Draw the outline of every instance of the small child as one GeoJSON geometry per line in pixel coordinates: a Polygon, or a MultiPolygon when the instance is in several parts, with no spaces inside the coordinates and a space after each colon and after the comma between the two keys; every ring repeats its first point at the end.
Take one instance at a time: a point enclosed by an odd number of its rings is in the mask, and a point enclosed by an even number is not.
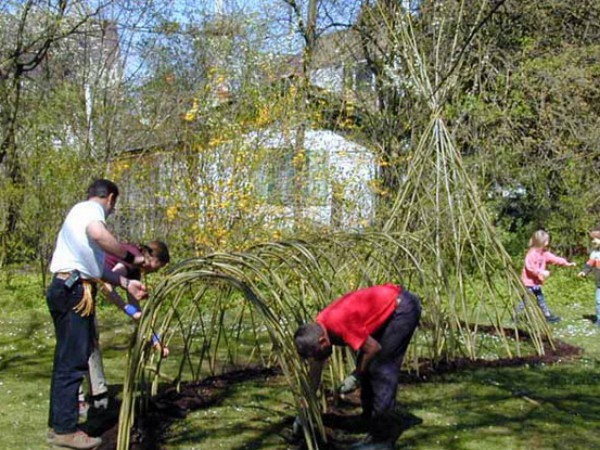
{"type": "Polygon", "coordinates": [[[590,232],[590,236],[592,245],[592,250],[587,261],[578,276],[583,277],[587,276],[593,269],[596,281],[596,319],[595,324],[600,327],[600,230],[590,232]]]}
{"type": "MultiPolygon", "coordinates": [[[[135,256],[144,256],[143,262],[136,266],[107,253],[104,263],[104,271],[111,271],[131,279],[141,280],[143,275],[156,272],[170,262],[170,255],[167,245],[161,241],[153,240],[146,245],[122,244],[127,250],[135,256]]],[[[108,387],[104,371],[101,351],[99,345],[99,336],[97,323],[95,323],[95,334],[92,351],[88,360],[88,373],[91,398],[95,409],[108,409],[108,387]]],[[[142,315],[140,304],[131,296],[127,295],[128,303],[121,297],[113,286],[108,283],[104,283],[102,290],[107,300],[116,306],[135,321],[139,320],[142,315]]],[[[152,346],[161,353],[164,358],[169,356],[169,348],[161,342],[159,336],[154,333],[152,337],[152,346]]],[[[85,401],[85,396],[82,386],[80,386],[79,395],[79,416],[85,419],[90,405],[85,401]]]]}
{"type": "MultiPolygon", "coordinates": [[[[548,247],[550,240],[549,234],[543,230],[537,230],[532,236],[529,242],[529,248],[525,257],[525,263],[522,271],[521,278],[528,291],[534,294],[547,322],[554,323],[561,321],[560,317],[553,315],[546,303],[545,299],[541,286],[550,273],[546,268],[547,263],[570,267],[575,266],[575,262],[569,262],[566,258],[559,257],[548,251],[548,247]]],[[[518,306],[518,313],[524,309],[524,301],[518,306]]]]}

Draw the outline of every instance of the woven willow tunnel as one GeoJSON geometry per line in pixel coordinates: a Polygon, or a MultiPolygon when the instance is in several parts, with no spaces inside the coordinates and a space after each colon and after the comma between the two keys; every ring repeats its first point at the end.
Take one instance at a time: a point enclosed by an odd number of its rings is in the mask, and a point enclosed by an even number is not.
{"type": "MultiPolygon", "coordinates": [[[[118,449],[126,450],[136,414],[143,415],[147,404],[162,382],[178,384],[251,362],[280,365],[302,415],[307,445],[311,450],[326,439],[320,413],[324,399],[311,393],[305,367],[294,351],[292,336],[298,325],[314,318],[317,312],[335,298],[351,290],[379,283],[392,282],[402,284],[422,298],[424,307],[422,324],[414,337],[405,360],[406,367],[417,371],[420,360],[439,361],[462,357],[474,359],[522,356],[527,353],[543,355],[543,342],[550,339],[549,330],[537,308],[527,307],[518,325],[528,333],[530,341],[524,342],[511,321],[515,306],[526,294],[508,256],[497,237],[475,187],[468,177],[443,116],[443,103],[456,82],[461,53],[453,47],[454,57],[448,58],[447,68],[434,54],[429,63],[418,46],[409,15],[404,15],[388,32],[400,50],[412,88],[430,113],[414,148],[409,167],[389,219],[381,231],[357,234],[337,234],[304,241],[267,243],[240,253],[224,253],[188,260],[170,269],[145,311],[139,328],[136,342],[130,353],[121,409],[118,449]],[[147,343],[155,330],[167,341],[172,351],[167,364],[150,351],[147,343]],[[495,330],[493,346],[479,329],[482,325],[495,330]],[[427,65],[434,66],[430,75],[427,65]]],[[[351,368],[352,356],[347,349],[335,349],[322,390],[331,390],[351,368]]],[[[443,24],[443,20],[434,39],[442,42],[443,24]]],[[[387,23],[383,11],[378,21],[387,23]]]]}
{"type": "MultiPolygon", "coordinates": [[[[481,285],[486,298],[470,298],[465,294],[461,308],[450,306],[447,295],[453,283],[441,287],[438,272],[440,265],[431,257],[436,251],[435,245],[418,233],[399,233],[342,234],[327,236],[311,242],[281,242],[257,246],[244,253],[216,254],[183,262],[171,269],[157,289],[155,297],[147,306],[139,328],[136,342],[129,355],[129,367],[125,381],[119,426],[119,449],[129,449],[129,433],[137,414],[143,415],[149,399],[156,394],[159,384],[189,382],[248,363],[276,364],[282,368],[298,405],[308,405],[308,409],[303,408],[307,437],[313,448],[324,433],[319,413],[323,406],[310,390],[306,372],[293,347],[292,336],[298,325],[314,318],[315,314],[333,299],[352,289],[390,281],[403,284],[421,296],[425,307],[422,327],[411,345],[405,361],[408,368],[418,370],[418,361],[444,359],[459,355],[476,357],[488,347],[480,341],[475,322],[496,325],[502,342],[497,346],[498,355],[508,357],[520,354],[519,336],[516,330],[507,336],[502,325],[510,320],[514,302],[507,292],[511,286],[494,283],[495,276],[483,279],[470,276],[470,286],[481,285]],[[147,344],[153,332],[159,333],[172,349],[168,369],[147,344]]],[[[352,356],[348,349],[336,348],[331,360],[332,369],[324,384],[324,389],[332,389],[351,369],[352,356]]],[[[535,347],[530,351],[544,351],[535,347]]]]}
{"type": "MultiPolygon", "coordinates": [[[[299,404],[304,399],[309,402],[312,411],[319,411],[318,400],[309,390],[304,366],[296,354],[291,338],[297,326],[314,317],[317,311],[348,289],[389,281],[426,285],[419,263],[409,251],[409,235],[400,240],[391,235],[375,234],[352,235],[340,234],[309,242],[289,242],[265,244],[237,254],[216,254],[186,261],[172,268],[158,287],[155,297],[147,306],[139,328],[136,343],[130,353],[128,374],[125,381],[119,428],[119,448],[128,449],[130,432],[137,411],[143,415],[146,400],[156,393],[159,382],[197,381],[202,377],[237,365],[259,361],[265,364],[276,363],[281,367],[299,404]],[[146,343],[153,332],[158,332],[173,350],[169,359],[170,365],[176,359],[176,369],[167,374],[146,343]]],[[[338,349],[332,359],[334,378],[339,381],[347,371],[344,362],[353,360],[338,349]]],[[[323,432],[319,414],[307,414],[306,420],[315,425],[312,433],[323,432]]],[[[431,352],[413,346],[410,352],[423,351],[423,357],[431,352]]],[[[415,354],[408,359],[417,361],[419,355],[415,354]]]]}

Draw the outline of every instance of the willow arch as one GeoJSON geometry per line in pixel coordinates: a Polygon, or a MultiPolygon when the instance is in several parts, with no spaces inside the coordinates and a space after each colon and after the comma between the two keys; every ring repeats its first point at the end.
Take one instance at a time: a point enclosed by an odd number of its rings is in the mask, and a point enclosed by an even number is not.
{"type": "MultiPolygon", "coordinates": [[[[515,299],[500,292],[489,292],[487,302],[473,302],[468,310],[454,311],[454,318],[462,327],[449,327],[440,308],[440,290],[432,262],[421,255],[425,248],[433,253],[434,247],[421,239],[418,233],[377,233],[335,234],[312,240],[267,243],[256,246],[243,253],[220,253],[184,261],[170,269],[158,287],[153,301],[148,304],[138,330],[135,344],[130,351],[120,416],[118,449],[129,449],[129,435],[137,414],[144,414],[149,399],[156,394],[160,382],[177,384],[198,379],[229,367],[254,361],[281,367],[304,419],[307,442],[314,448],[325,436],[320,416],[324,399],[312,394],[305,367],[294,351],[292,336],[298,325],[314,318],[315,313],[336,297],[351,289],[391,281],[406,285],[424,299],[424,324],[410,348],[406,360],[406,365],[418,371],[418,361],[445,359],[460,355],[477,356],[486,348],[477,338],[477,322],[495,327],[502,342],[498,349],[503,357],[521,356],[518,329],[507,334],[505,326],[512,316],[515,299]],[[159,333],[172,349],[168,367],[147,345],[153,332],[159,333]]],[[[322,388],[329,389],[344,377],[353,358],[348,349],[336,349],[331,360],[331,370],[322,388]]],[[[533,325],[528,331],[542,340],[539,329],[533,325]]],[[[484,280],[472,280],[473,284],[488,289],[484,280]]],[[[543,354],[543,347],[532,350],[543,354]]]]}

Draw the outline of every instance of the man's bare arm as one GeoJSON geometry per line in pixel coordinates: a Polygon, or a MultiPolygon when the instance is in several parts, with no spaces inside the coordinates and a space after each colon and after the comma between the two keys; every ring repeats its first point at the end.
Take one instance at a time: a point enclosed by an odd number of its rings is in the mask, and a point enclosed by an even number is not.
{"type": "Polygon", "coordinates": [[[103,222],[95,221],[89,224],[86,230],[89,238],[96,242],[103,251],[114,255],[120,258],[124,258],[128,252],[123,245],[112,235],[103,222]]]}
{"type": "Polygon", "coordinates": [[[324,365],[326,360],[321,360],[313,358],[308,359],[309,367],[308,373],[310,381],[315,393],[319,388],[321,380],[321,376],[324,365]]]}
{"type": "Polygon", "coordinates": [[[361,357],[358,362],[356,371],[359,376],[363,374],[367,370],[368,366],[371,361],[381,350],[381,345],[373,337],[369,336],[360,348],[361,352],[361,357]]]}
{"type": "MultiPolygon", "coordinates": [[[[100,221],[95,221],[88,224],[86,231],[89,238],[96,242],[98,245],[104,252],[112,254],[122,259],[126,258],[128,251],[113,235],[106,227],[104,223],[100,221]]],[[[142,264],[144,257],[142,256],[135,256],[133,260],[133,264],[142,264]]]]}

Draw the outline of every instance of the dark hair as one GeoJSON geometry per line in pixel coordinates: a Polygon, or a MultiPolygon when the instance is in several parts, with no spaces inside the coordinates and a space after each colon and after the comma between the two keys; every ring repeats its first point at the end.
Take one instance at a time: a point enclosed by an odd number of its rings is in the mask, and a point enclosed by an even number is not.
{"type": "Polygon", "coordinates": [[[92,197],[107,198],[111,194],[113,194],[115,198],[119,196],[119,190],[116,184],[109,180],[105,179],[97,179],[88,187],[87,194],[87,199],[94,198],[92,197]]]}
{"type": "Polygon", "coordinates": [[[168,248],[166,244],[162,241],[154,240],[145,245],[141,245],[142,249],[152,256],[157,258],[161,263],[166,265],[170,260],[170,256],[168,248]]]}
{"type": "Polygon", "coordinates": [[[298,354],[303,358],[307,358],[315,356],[320,350],[319,340],[323,335],[323,330],[319,324],[315,323],[309,323],[299,327],[294,334],[294,341],[298,354]]]}

